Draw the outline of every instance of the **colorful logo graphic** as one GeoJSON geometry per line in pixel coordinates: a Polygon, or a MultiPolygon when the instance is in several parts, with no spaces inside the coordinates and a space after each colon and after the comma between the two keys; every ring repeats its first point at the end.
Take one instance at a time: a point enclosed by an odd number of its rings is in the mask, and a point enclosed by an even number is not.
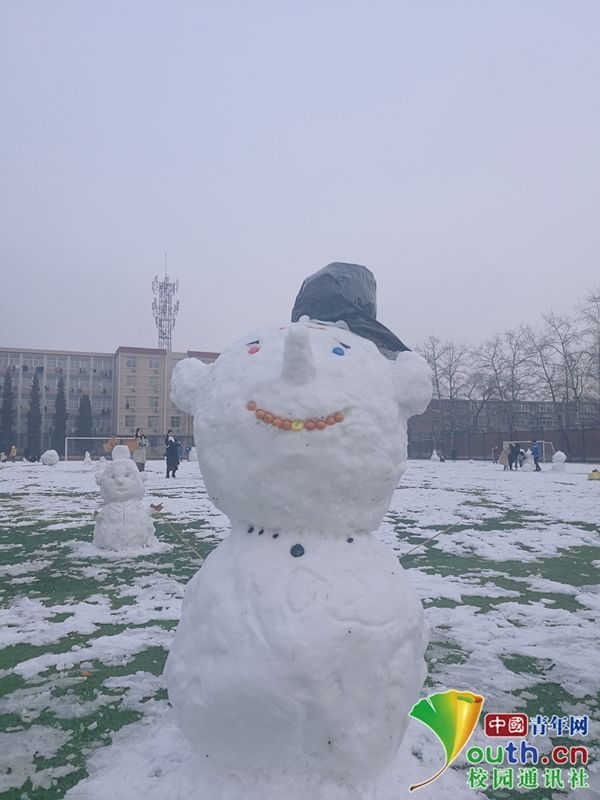
{"type": "Polygon", "coordinates": [[[446,752],[446,762],[439,771],[427,780],[410,786],[411,792],[431,783],[441,775],[455,759],[468,741],[472,734],[480,715],[484,700],[483,696],[467,691],[448,690],[442,693],[437,693],[421,700],[414,705],[409,715],[423,723],[433,731],[440,740],[446,752]]]}

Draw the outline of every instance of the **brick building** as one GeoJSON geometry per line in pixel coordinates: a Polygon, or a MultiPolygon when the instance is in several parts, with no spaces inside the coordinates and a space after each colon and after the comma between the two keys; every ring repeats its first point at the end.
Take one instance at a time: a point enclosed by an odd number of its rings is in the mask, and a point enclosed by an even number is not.
{"type": "Polygon", "coordinates": [[[553,443],[555,449],[562,449],[574,460],[600,460],[600,403],[556,403],[541,401],[491,401],[475,403],[467,399],[453,400],[433,399],[424,414],[409,420],[409,457],[428,458],[434,448],[449,458],[454,448],[460,458],[490,458],[493,447],[511,440],[526,442],[538,439],[553,443]]]}
{"type": "Polygon", "coordinates": [[[147,348],[119,347],[115,353],[105,353],[7,348],[0,348],[0,377],[10,370],[15,400],[15,443],[21,455],[26,443],[26,425],[33,375],[37,371],[40,387],[40,403],[42,419],[42,449],[49,448],[54,414],[54,403],[60,378],[64,380],[68,415],[67,435],[75,435],[80,399],[85,393],[91,398],[94,436],[131,436],[137,427],[142,427],[149,436],[150,455],[163,455],[162,437],[168,428],[173,428],[179,439],[186,445],[192,442],[191,418],[175,408],[169,400],[169,389],[172,370],[177,361],[189,356],[198,358],[207,363],[214,361],[219,354],[204,351],[172,352],[147,348]]]}

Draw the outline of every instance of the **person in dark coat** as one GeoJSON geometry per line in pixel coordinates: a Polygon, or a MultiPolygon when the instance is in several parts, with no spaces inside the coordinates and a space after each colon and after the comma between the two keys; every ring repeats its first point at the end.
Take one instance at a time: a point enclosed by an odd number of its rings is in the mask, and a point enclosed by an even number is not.
{"type": "Polygon", "coordinates": [[[174,478],[180,462],[179,455],[179,448],[181,444],[175,437],[172,429],[169,429],[165,437],[166,467],[166,477],[168,478],[172,476],[174,478]]]}
{"type": "Polygon", "coordinates": [[[515,471],[518,469],[519,447],[517,444],[511,443],[510,448],[508,459],[509,468],[512,472],[514,466],[515,471]]]}

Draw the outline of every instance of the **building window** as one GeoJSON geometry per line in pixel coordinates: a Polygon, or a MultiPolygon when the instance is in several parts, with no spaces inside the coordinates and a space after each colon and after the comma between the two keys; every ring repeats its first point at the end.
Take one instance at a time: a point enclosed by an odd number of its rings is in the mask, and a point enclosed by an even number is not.
{"type": "Polygon", "coordinates": [[[149,357],[149,367],[154,369],[158,369],[160,365],[160,359],[156,357],[149,357]]]}
{"type": "Polygon", "coordinates": [[[128,375],[127,377],[126,375],[126,386],[129,388],[135,388],[136,386],[136,376],[132,375],[128,375]]]}
{"type": "Polygon", "coordinates": [[[149,384],[150,388],[158,390],[159,388],[159,377],[157,376],[152,376],[147,380],[149,380],[149,384]]]}
{"type": "Polygon", "coordinates": [[[135,409],[135,405],[136,397],[131,395],[132,396],[126,396],[125,399],[125,404],[127,409],[131,408],[135,409]]]}
{"type": "Polygon", "coordinates": [[[170,419],[170,426],[172,429],[176,429],[180,428],[181,424],[181,417],[179,416],[171,416],[170,419]]]}
{"type": "Polygon", "coordinates": [[[128,428],[135,428],[136,420],[136,419],[135,415],[126,415],[125,418],[125,427],[128,428]]]}
{"type": "Polygon", "coordinates": [[[133,368],[137,366],[137,357],[133,356],[129,356],[126,360],[126,366],[129,367],[133,368]]]}
{"type": "Polygon", "coordinates": [[[159,417],[157,416],[149,416],[148,419],[148,427],[155,430],[159,428],[159,417]]]}
{"type": "Polygon", "coordinates": [[[149,397],[148,400],[148,405],[151,409],[156,410],[160,409],[159,408],[159,398],[157,397],[149,397]]]}

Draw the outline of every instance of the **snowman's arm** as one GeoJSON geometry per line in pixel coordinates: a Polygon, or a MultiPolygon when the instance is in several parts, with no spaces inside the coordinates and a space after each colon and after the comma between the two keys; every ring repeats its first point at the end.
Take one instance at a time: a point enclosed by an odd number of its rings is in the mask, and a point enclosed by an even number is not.
{"type": "Polygon", "coordinates": [[[186,358],[177,363],[172,373],[170,398],[177,408],[193,415],[197,410],[199,396],[209,371],[209,366],[195,358],[186,358]]]}
{"type": "Polygon", "coordinates": [[[399,352],[396,360],[390,362],[394,383],[396,387],[398,401],[404,416],[409,417],[421,414],[425,411],[432,397],[432,374],[429,366],[423,357],[412,351],[399,352]]]}

